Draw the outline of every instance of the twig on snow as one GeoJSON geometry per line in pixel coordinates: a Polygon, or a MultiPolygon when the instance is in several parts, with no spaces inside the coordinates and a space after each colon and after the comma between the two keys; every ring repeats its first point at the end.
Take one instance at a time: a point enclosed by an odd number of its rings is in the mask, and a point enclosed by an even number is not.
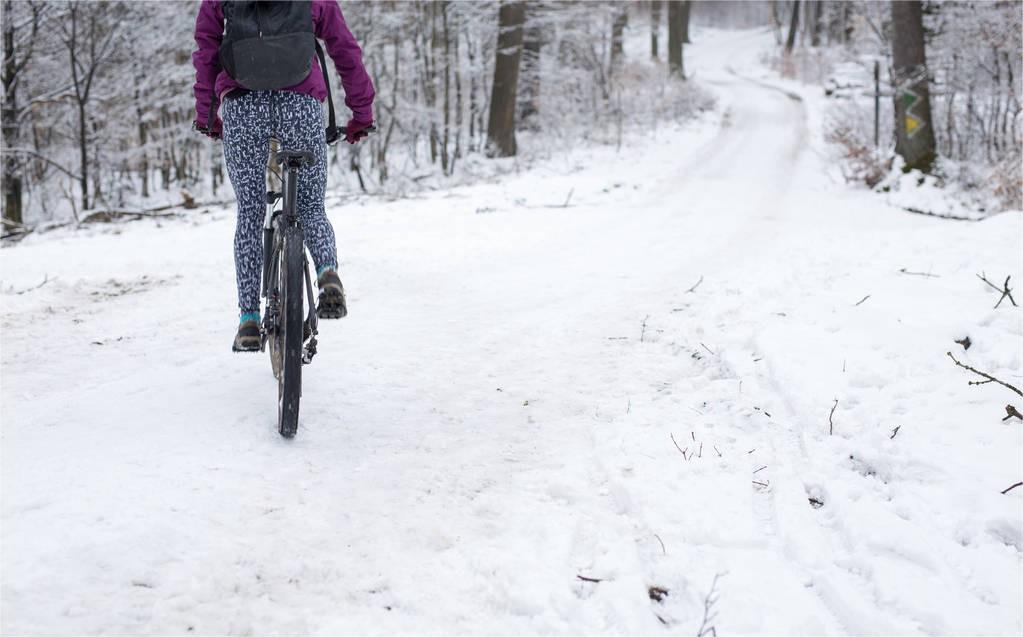
{"type": "Polygon", "coordinates": [[[1013,306],[1018,307],[1012,295],[1012,291],[1009,287],[1009,282],[1011,278],[1011,275],[1007,276],[1002,288],[1001,288],[989,281],[986,277],[986,273],[977,274],[976,276],[992,288],[1001,293],[999,300],[993,308],[997,309],[1006,297],[1009,299],[1013,306]]]}
{"type": "Polygon", "coordinates": [[[829,435],[833,435],[833,427],[834,429],[833,416],[840,401],[836,398],[834,401],[834,404],[830,412],[829,417],[829,424],[830,428],[829,431],[829,435]]]}
{"type": "Polygon", "coordinates": [[[972,342],[968,335],[962,339],[958,339],[953,342],[961,345],[965,349],[963,350],[967,350],[972,346],[972,342]]]}
{"type": "Polygon", "coordinates": [[[906,275],[910,275],[927,277],[934,278],[940,278],[940,276],[935,274],[922,272],[910,271],[906,268],[900,268],[899,272],[906,275]]]}
{"type": "Polygon", "coordinates": [[[1023,486],[1023,482],[1017,482],[1001,492],[1002,495],[1006,494],[1013,489],[1017,487],[1023,486]]]}
{"type": "Polygon", "coordinates": [[[686,455],[686,451],[682,449],[674,438],[673,433],[669,433],[672,441],[674,445],[682,454],[684,458],[688,461],[689,459],[686,455]]]}
{"type": "Polygon", "coordinates": [[[891,433],[890,438],[890,439],[894,439],[899,431],[901,427],[901,425],[899,425],[894,428],[891,433]]]}
{"type": "Polygon", "coordinates": [[[650,317],[650,315],[647,315],[643,320],[642,324],[641,335],[641,342],[644,342],[647,323],[647,321],[650,317]]]}
{"type": "Polygon", "coordinates": [[[604,580],[597,578],[592,578],[577,574],[578,580],[593,583],[598,583],[604,580]]]}
{"type": "Polygon", "coordinates": [[[859,306],[869,299],[872,295],[868,294],[855,304],[854,303],[854,307],[858,307],[859,306]]]}
{"type": "Polygon", "coordinates": [[[692,287],[688,289],[685,293],[691,293],[695,291],[699,285],[703,282],[705,276],[701,275],[698,281],[692,287]]]}
{"type": "Polygon", "coordinates": [[[717,601],[717,594],[716,585],[722,573],[717,573],[712,581],[712,585],[704,601],[704,610],[703,619],[696,637],[716,636],[716,630],[712,623],[716,618],[716,613],[713,608],[717,601]]]}
{"type": "MultiPolygon", "coordinates": [[[[19,295],[38,289],[42,287],[51,280],[48,276],[49,275],[45,273],[43,281],[36,285],[19,291],[15,291],[14,294],[19,295]]],[[[57,276],[53,278],[56,280],[57,276]]]]}
{"type": "Polygon", "coordinates": [[[662,549],[662,554],[666,556],[666,549],[662,539],[656,534],[654,534],[654,536],[658,541],[659,542],[662,549]]]}
{"type": "Polygon", "coordinates": [[[716,355],[717,354],[713,351],[707,346],[702,342],[699,344],[712,355],[716,355]]]}
{"type": "Polygon", "coordinates": [[[974,373],[986,379],[985,381],[969,381],[969,385],[980,385],[995,382],[1013,391],[1017,394],[1023,397],[1023,391],[1014,386],[986,373],[964,364],[959,361],[948,351],[947,356],[952,359],[956,365],[974,373]]]}
{"type": "Polygon", "coordinates": [[[1013,417],[1018,419],[1023,420],[1023,416],[1013,405],[1009,404],[1005,406],[1006,415],[1001,421],[1006,421],[1013,417]]]}

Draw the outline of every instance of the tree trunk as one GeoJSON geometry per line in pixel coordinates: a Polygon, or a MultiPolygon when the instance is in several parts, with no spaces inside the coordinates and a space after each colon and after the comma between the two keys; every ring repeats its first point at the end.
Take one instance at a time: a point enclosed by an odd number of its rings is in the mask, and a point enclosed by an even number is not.
{"type": "Polygon", "coordinates": [[[821,0],[811,0],[810,5],[810,16],[811,22],[810,26],[811,42],[811,47],[818,47],[821,42],[820,33],[821,35],[821,7],[822,3],[821,0]]]}
{"type": "Polygon", "coordinates": [[[506,157],[515,155],[517,150],[515,135],[517,86],[522,52],[523,26],[525,15],[525,1],[502,2],[499,12],[499,26],[494,75],[489,112],[488,131],[488,152],[490,156],[506,157]]]}
{"type": "Polygon", "coordinates": [[[892,0],[891,5],[892,29],[895,36],[892,40],[896,146],[896,152],[904,158],[906,170],[914,169],[929,172],[935,158],[935,142],[930,103],[921,2],[917,0],[892,0]]]}
{"type": "Polygon", "coordinates": [[[78,100],[78,136],[80,167],[79,178],[81,194],[81,204],[83,212],[89,209],[88,166],[87,154],[88,148],[88,143],[85,100],[78,100]]]}
{"type": "MultiPolygon", "coordinates": [[[[12,0],[5,0],[3,4],[3,16],[4,60],[3,77],[4,99],[2,113],[2,134],[4,146],[8,149],[18,147],[20,135],[16,95],[17,63],[14,42],[15,30],[12,0]]],[[[3,171],[3,220],[16,224],[23,224],[22,197],[22,184],[18,159],[15,153],[5,153],[3,171]]]]}
{"type": "MultiPolygon", "coordinates": [[[[535,128],[533,120],[538,111],[541,79],[539,66],[542,41],[542,31],[537,25],[526,27],[524,33],[520,80],[517,98],[519,111],[518,118],[520,128],[528,129],[535,128]]],[[[527,8],[527,20],[530,14],[527,8]]]]}
{"type": "Polygon", "coordinates": [[[652,0],[651,13],[651,30],[650,34],[651,48],[651,57],[655,60],[659,58],[659,35],[661,16],[662,0],[652,0]]]}
{"type": "Polygon", "coordinates": [[[617,7],[612,23],[612,29],[610,59],[610,74],[614,74],[615,70],[621,65],[624,54],[624,30],[627,25],[628,17],[627,8],[624,4],[617,7]]]}
{"type": "Polygon", "coordinates": [[[681,2],[669,0],[667,13],[668,27],[668,54],[669,74],[684,79],[683,53],[682,12],[681,2]]]}
{"type": "Polygon", "coordinates": [[[690,19],[692,4],[692,0],[682,0],[682,40],[683,44],[690,44],[691,42],[689,33],[690,19]]]}
{"type": "Polygon", "coordinates": [[[786,54],[791,54],[794,48],[799,24],[799,20],[800,0],[794,0],[792,8],[789,31],[785,46],[785,50],[786,54]]]}
{"type": "Polygon", "coordinates": [[[450,32],[448,20],[448,0],[443,0],[439,5],[441,9],[444,65],[443,88],[443,132],[441,144],[442,173],[450,176],[450,158],[449,154],[450,126],[451,83],[450,32]]]}

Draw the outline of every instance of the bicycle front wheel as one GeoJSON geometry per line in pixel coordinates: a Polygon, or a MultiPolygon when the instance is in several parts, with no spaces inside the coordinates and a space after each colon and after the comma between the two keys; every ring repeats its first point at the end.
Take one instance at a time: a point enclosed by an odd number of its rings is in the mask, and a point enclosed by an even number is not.
{"type": "Polygon", "coordinates": [[[280,337],[281,341],[281,366],[278,381],[279,386],[278,423],[279,433],[286,438],[292,438],[297,431],[301,390],[301,382],[304,315],[303,308],[305,259],[303,233],[299,228],[286,228],[284,232],[280,269],[281,313],[280,337]]]}

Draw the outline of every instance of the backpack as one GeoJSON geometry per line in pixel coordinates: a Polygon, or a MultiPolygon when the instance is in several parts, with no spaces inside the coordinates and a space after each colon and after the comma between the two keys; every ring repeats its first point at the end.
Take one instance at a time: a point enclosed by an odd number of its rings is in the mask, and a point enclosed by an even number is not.
{"type": "Polygon", "coordinates": [[[247,90],[275,90],[298,84],[308,76],[315,45],[315,40],[310,1],[276,2],[261,0],[249,1],[228,1],[222,3],[225,22],[225,34],[219,50],[220,63],[230,76],[247,90]]]}
{"type": "Polygon", "coordinates": [[[341,136],[336,126],[328,73],[322,49],[314,34],[311,0],[281,1],[248,0],[221,2],[225,21],[225,32],[219,51],[220,62],[225,71],[244,88],[251,90],[278,90],[301,83],[309,74],[313,52],[318,56],[326,88],[329,110],[329,123],[326,133],[328,144],[334,143],[341,136]]]}

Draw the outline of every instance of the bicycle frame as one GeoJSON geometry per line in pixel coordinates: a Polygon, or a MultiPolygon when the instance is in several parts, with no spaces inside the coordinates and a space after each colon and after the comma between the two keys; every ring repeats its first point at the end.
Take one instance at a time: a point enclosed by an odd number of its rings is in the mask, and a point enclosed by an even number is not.
{"type": "MultiPolygon", "coordinates": [[[[267,208],[264,219],[263,234],[262,296],[266,301],[261,340],[261,350],[265,350],[266,342],[271,332],[280,324],[280,291],[275,288],[274,282],[278,280],[280,260],[285,240],[296,240],[304,243],[304,234],[297,212],[297,181],[300,164],[278,159],[281,169],[281,192],[267,191],[267,208]],[[278,202],[282,202],[281,208],[274,208],[278,202]]],[[[309,330],[309,339],[303,349],[303,363],[309,363],[316,352],[316,336],[318,332],[318,318],[316,314],[312,282],[308,267],[308,256],[303,261],[303,271],[309,311],[306,319],[309,330]]]]}

